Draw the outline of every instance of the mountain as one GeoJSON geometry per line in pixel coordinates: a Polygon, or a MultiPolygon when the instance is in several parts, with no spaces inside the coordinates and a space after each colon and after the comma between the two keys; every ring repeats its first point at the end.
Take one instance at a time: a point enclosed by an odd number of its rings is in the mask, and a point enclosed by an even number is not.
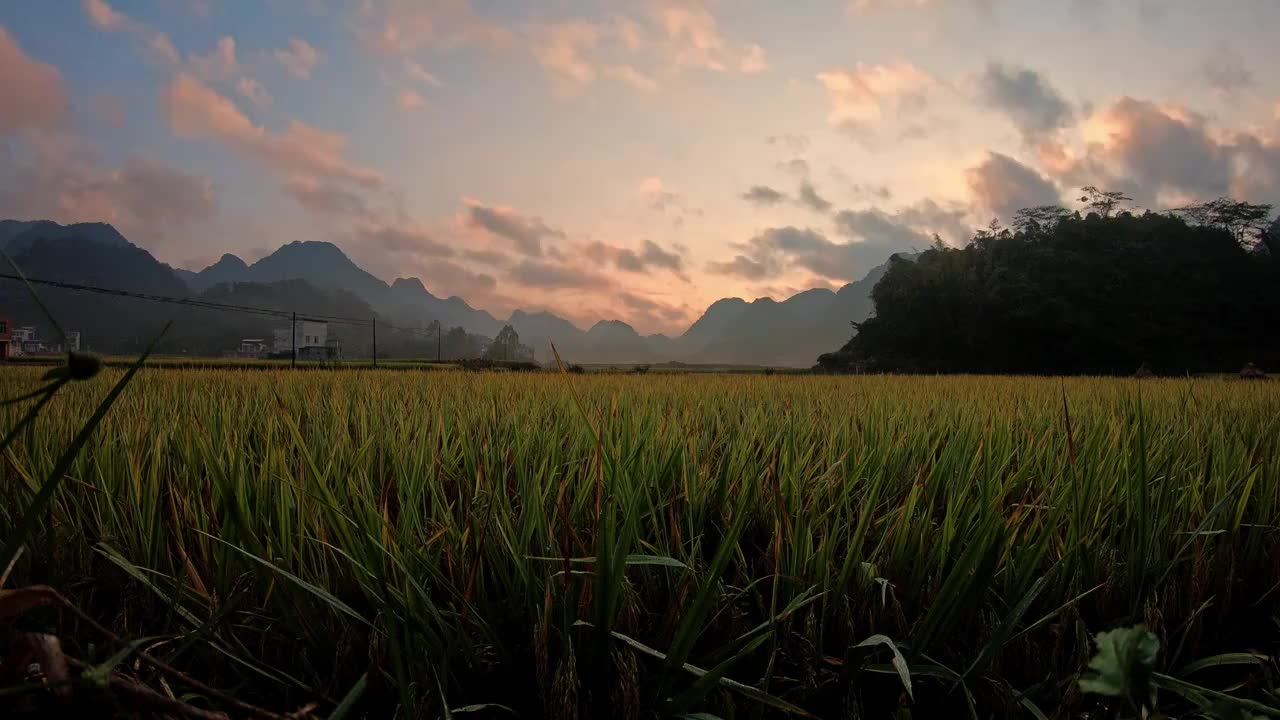
{"type": "Polygon", "coordinates": [[[217,262],[194,274],[188,282],[193,290],[201,292],[215,285],[222,283],[248,281],[248,265],[238,257],[229,253],[223,255],[217,262]]]}
{"type": "MultiPolygon", "coordinates": [[[[49,227],[39,227],[37,237],[19,235],[10,239],[11,257],[28,277],[140,293],[178,297],[190,296],[188,288],[169,268],[144,250],[126,242],[122,245],[112,241],[111,236],[92,228],[83,236],[54,232],[49,227]]],[[[86,347],[114,351],[139,351],[180,308],[144,300],[37,285],[36,289],[42,302],[67,331],[81,331],[82,344],[86,347]]],[[[40,338],[54,338],[54,329],[21,282],[0,282],[0,306],[16,325],[35,325],[40,338]]]]}
{"type": "Polygon", "coordinates": [[[378,309],[392,317],[393,322],[410,327],[424,327],[433,319],[439,321],[444,328],[463,327],[467,332],[491,337],[496,336],[503,324],[486,311],[475,309],[457,296],[441,299],[430,293],[418,278],[397,278],[390,287],[390,292],[378,309]]]}
{"type": "Polygon", "coordinates": [[[12,220],[0,220],[0,246],[11,255],[29,248],[33,243],[39,240],[57,242],[70,239],[79,240],[110,247],[123,248],[135,247],[112,226],[104,223],[82,223],[63,225],[47,220],[24,221],[12,220]]]}
{"type": "MultiPolygon", "coordinates": [[[[423,329],[435,319],[445,328],[462,327],[469,336],[495,337],[504,324],[512,325],[524,343],[534,348],[540,362],[551,362],[550,344],[554,342],[565,362],[603,364],[672,362],[810,366],[818,355],[848,339],[850,321],[864,321],[874,309],[869,294],[888,264],[873,268],[865,278],[837,289],[816,288],[782,300],[728,298],[715,301],[681,336],[641,335],[623,321],[604,320],[585,330],[552,312],[515,310],[505,322],[455,296],[439,299],[418,278],[397,278],[391,285],[362,269],[332,242],[290,242],[251,265],[229,253],[197,273],[169,267],[128,241],[110,225],[92,222],[64,226],[48,221],[0,220],[0,246],[18,257],[25,272],[35,277],[178,297],[218,297],[230,302],[229,291],[289,304],[279,309],[354,317],[374,317],[388,324],[423,329]],[[330,293],[324,302],[311,292],[330,293]]],[[[175,313],[174,307],[117,298],[91,298],[67,290],[48,293],[79,329],[86,328],[85,344],[128,351],[175,313]]],[[[395,334],[379,332],[379,347],[397,345],[407,352],[420,352],[426,341],[420,332],[395,334]]],[[[1,298],[17,320],[39,322],[8,282],[1,298]]],[[[208,332],[219,326],[217,344],[251,327],[224,319],[209,323],[208,332]]],[[[178,334],[187,348],[204,348],[188,326],[178,334]]]]}
{"type": "MultiPolygon", "coordinates": [[[[871,269],[866,276],[835,291],[819,288],[803,291],[780,302],[764,297],[750,302],[737,298],[717,300],[676,342],[683,361],[709,363],[811,366],[817,356],[847,339],[850,333],[850,322],[861,322],[869,317],[875,309],[870,297],[871,290],[887,270],[888,262],[871,269]]],[[[899,257],[910,259],[915,255],[900,254],[899,257]]]]}

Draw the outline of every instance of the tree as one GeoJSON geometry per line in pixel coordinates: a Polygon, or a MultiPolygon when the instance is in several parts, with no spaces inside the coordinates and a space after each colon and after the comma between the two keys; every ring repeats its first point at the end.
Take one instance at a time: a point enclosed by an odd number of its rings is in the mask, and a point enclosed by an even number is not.
{"type": "Polygon", "coordinates": [[[1089,210],[1096,213],[1103,218],[1110,218],[1116,209],[1122,207],[1123,203],[1133,202],[1132,198],[1119,191],[1102,191],[1095,186],[1089,185],[1081,189],[1084,194],[1079,201],[1085,203],[1089,210]]]}
{"type": "Polygon", "coordinates": [[[1105,219],[1099,213],[1063,218],[1052,228],[1014,235],[995,227],[979,232],[975,241],[963,249],[922,252],[914,261],[894,260],[871,292],[875,310],[871,318],[855,326],[855,334],[843,348],[819,358],[819,366],[829,370],[1066,374],[1129,374],[1144,362],[1157,374],[1235,371],[1249,361],[1263,368],[1280,367],[1280,336],[1268,330],[1280,326],[1280,265],[1263,252],[1247,250],[1222,227],[1189,223],[1183,217],[1150,213],[1137,216],[1123,211],[1105,219]]]}
{"type": "Polygon", "coordinates": [[[469,340],[466,331],[461,326],[455,326],[446,333],[443,342],[445,352],[445,356],[452,360],[467,358],[469,354],[469,340]]]}
{"type": "Polygon", "coordinates": [[[427,329],[428,338],[434,335],[436,341],[437,349],[436,356],[436,362],[440,362],[443,342],[443,329],[441,323],[437,320],[432,320],[427,329]]]}
{"type": "Polygon", "coordinates": [[[519,356],[520,343],[518,334],[511,325],[506,325],[499,332],[489,347],[488,357],[492,360],[509,361],[519,356]]]}
{"type": "Polygon", "coordinates": [[[1266,234],[1273,206],[1269,204],[1254,204],[1234,200],[1228,197],[1221,197],[1209,202],[1187,206],[1173,211],[1200,225],[1222,228],[1231,234],[1234,239],[1243,246],[1250,247],[1256,242],[1267,240],[1266,234]]]}
{"type": "Polygon", "coordinates": [[[1060,222],[1071,216],[1071,212],[1061,206],[1053,205],[1044,205],[1022,209],[1016,212],[1013,225],[1017,232],[1026,233],[1037,233],[1043,231],[1051,231],[1060,222]]]}

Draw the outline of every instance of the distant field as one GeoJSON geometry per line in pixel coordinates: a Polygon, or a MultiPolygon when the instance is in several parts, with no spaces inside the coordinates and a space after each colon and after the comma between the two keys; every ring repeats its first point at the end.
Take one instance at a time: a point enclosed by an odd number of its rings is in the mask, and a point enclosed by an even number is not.
{"type": "MultiPolygon", "coordinates": [[[[509,717],[499,704],[528,717],[772,717],[804,711],[820,717],[1110,717],[1116,701],[1081,693],[1077,683],[1098,632],[1143,623],[1161,640],[1156,666],[1166,690],[1181,681],[1274,707],[1280,603],[1280,384],[1233,381],[946,377],[450,373],[250,371],[226,368],[139,373],[67,473],[43,528],[7,584],[49,583],[123,636],[170,639],[154,651],[205,682],[281,712],[318,700],[326,714],[355,686],[367,717],[441,717],[448,706],[460,717],[509,717]]],[[[0,530],[7,537],[68,442],[120,374],[114,367],[88,383],[68,385],[7,453],[0,493],[0,530]]],[[[64,616],[59,628],[74,653],[103,659],[111,653],[64,616]]],[[[36,387],[41,368],[0,370],[0,397],[15,397],[36,387]]],[[[24,405],[6,408],[8,428],[24,405]]]]}

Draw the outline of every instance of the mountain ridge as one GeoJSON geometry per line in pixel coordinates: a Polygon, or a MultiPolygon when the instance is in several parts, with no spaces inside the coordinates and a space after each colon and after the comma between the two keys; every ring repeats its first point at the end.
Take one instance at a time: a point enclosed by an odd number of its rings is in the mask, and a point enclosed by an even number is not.
{"type": "Polygon", "coordinates": [[[549,360],[551,342],[570,361],[596,363],[623,363],[677,361],[707,363],[811,365],[818,355],[847,341],[850,321],[862,321],[871,314],[870,290],[888,265],[872,268],[864,278],[835,289],[819,287],[808,289],[781,300],[761,296],[749,301],[739,297],[717,299],[679,335],[641,335],[629,323],[616,319],[602,319],[585,329],[550,311],[516,309],[504,321],[456,296],[441,298],[431,293],[419,277],[396,277],[390,284],[360,267],[335,243],[313,240],[288,242],[252,264],[229,252],[198,272],[169,267],[126,239],[108,223],[84,223],[64,226],[50,221],[0,220],[0,247],[25,247],[37,237],[57,243],[72,238],[137,251],[168,271],[181,286],[198,295],[221,283],[272,283],[302,279],[317,287],[350,292],[396,324],[422,328],[435,319],[445,328],[461,327],[469,333],[492,337],[507,323],[538,352],[541,360],[549,360]]]}

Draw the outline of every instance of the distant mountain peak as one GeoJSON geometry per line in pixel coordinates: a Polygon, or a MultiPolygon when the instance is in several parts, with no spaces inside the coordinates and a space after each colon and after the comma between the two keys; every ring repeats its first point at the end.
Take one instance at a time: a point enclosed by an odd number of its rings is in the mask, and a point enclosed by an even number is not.
{"type": "Polygon", "coordinates": [[[247,269],[248,266],[246,262],[238,256],[230,253],[224,253],[211,267],[220,266],[229,268],[234,267],[247,269]]]}
{"type": "Polygon", "coordinates": [[[391,285],[392,289],[403,292],[414,291],[424,293],[428,292],[420,279],[416,277],[411,278],[396,278],[391,285]]]}

